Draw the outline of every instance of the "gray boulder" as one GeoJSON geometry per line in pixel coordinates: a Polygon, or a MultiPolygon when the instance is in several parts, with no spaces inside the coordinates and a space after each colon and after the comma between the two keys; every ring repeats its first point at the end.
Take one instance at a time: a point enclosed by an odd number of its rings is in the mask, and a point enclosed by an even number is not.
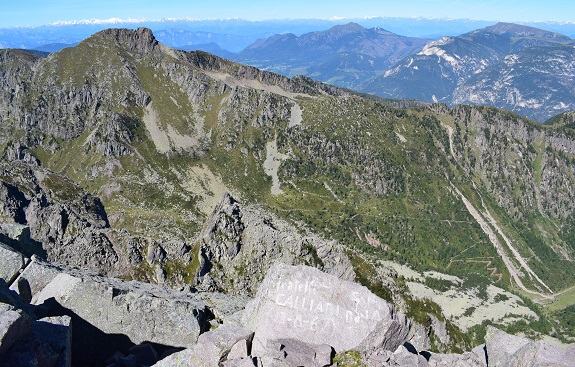
{"type": "Polygon", "coordinates": [[[253,336],[252,332],[239,327],[223,325],[214,330],[203,334],[198,338],[198,342],[194,348],[194,354],[191,359],[192,365],[200,367],[207,367],[218,366],[227,359],[232,347],[239,341],[244,340],[250,343],[253,336]]]}
{"type": "Polygon", "coordinates": [[[330,366],[332,363],[332,358],[334,354],[333,348],[326,344],[310,344],[294,339],[279,339],[268,341],[267,346],[266,354],[277,360],[284,361],[290,365],[295,366],[318,367],[330,366]]]}
{"type": "Polygon", "coordinates": [[[284,360],[277,359],[270,356],[263,356],[259,358],[257,358],[257,367],[293,367],[293,365],[284,360]]]}
{"type": "MultiPolygon", "coordinates": [[[[200,335],[194,347],[171,355],[154,365],[156,367],[178,366],[179,367],[216,367],[220,366],[227,361],[232,349],[238,342],[245,341],[249,347],[253,334],[252,332],[243,328],[234,326],[223,325],[215,329],[200,335]]],[[[245,358],[234,358],[237,356],[232,355],[233,359],[226,365],[241,366],[246,365],[251,366],[255,365],[246,354],[245,358]]]]}
{"type": "Polygon", "coordinates": [[[37,294],[60,273],[63,272],[63,268],[53,264],[48,263],[33,255],[29,263],[16,280],[10,287],[11,290],[19,292],[18,283],[21,279],[25,279],[29,285],[32,298],[30,303],[37,303],[37,294]]]}
{"type": "Polygon", "coordinates": [[[248,300],[246,297],[228,296],[217,293],[201,293],[179,292],[156,285],[99,276],[89,272],[53,264],[35,258],[20,276],[29,282],[33,293],[32,304],[41,305],[53,298],[59,305],[72,312],[80,318],[105,333],[126,335],[134,343],[139,344],[146,341],[178,347],[190,347],[195,345],[198,336],[209,328],[209,321],[213,318],[224,321],[230,316],[244,308],[248,300]]]}
{"type": "Polygon", "coordinates": [[[191,367],[196,366],[190,363],[191,359],[194,355],[194,348],[188,348],[178,352],[174,353],[164,358],[152,366],[155,367],[191,367]]]}
{"type": "Polygon", "coordinates": [[[10,247],[0,242],[0,278],[4,279],[8,283],[12,282],[17,276],[20,269],[25,265],[25,261],[24,256],[10,247]]]}
{"type": "Polygon", "coordinates": [[[0,360],[4,359],[11,346],[19,340],[31,334],[32,320],[27,314],[21,310],[16,309],[11,305],[0,303],[0,360]]]}
{"type": "Polygon", "coordinates": [[[238,358],[240,359],[235,358],[237,359],[232,359],[224,361],[222,365],[224,367],[256,367],[255,363],[254,362],[251,358],[238,358]]]}
{"type": "Polygon", "coordinates": [[[228,360],[237,359],[248,358],[250,354],[251,344],[251,337],[250,340],[242,339],[235,343],[230,350],[227,357],[228,360]]]}
{"type": "Polygon", "coordinates": [[[314,268],[306,266],[293,266],[277,263],[270,268],[254,300],[247,305],[244,315],[244,324],[255,332],[251,356],[261,356],[266,354],[266,346],[269,341],[277,339],[297,339],[305,343],[330,345],[338,352],[355,349],[369,353],[379,349],[396,350],[398,346],[405,342],[410,330],[410,321],[401,313],[396,312],[394,307],[372,293],[365,287],[349,281],[345,281],[314,268]]]}
{"type": "Polygon", "coordinates": [[[566,345],[559,342],[551,343],[544,341],[535,341],[519,336],[510,335],[502,331],[490,326],[487,330],[486,341],[486,348],[489,366],[503,367],[512,366],[532,367],[539,366],[570,367],[575,366],[575,344],[570,344],[566,345]]]}
{"type": "Polygon", "coordinates": [[[428,365],[432,367],[486,367],[487,366],[484,361],[478,356],[474,353],[467,352],[462,354],[433,354],[429,359],[428,365]]]}
{"type": "Polygon", "coordinates": [[[472,353],[473,353],[477,356],[479,361],[481,362],[483,366],[487,366],[487,357],[486,353],[485,344],[481,344],[483,345],[476,346],[476,347],[472,349],[472,353]]]}
{"type": "Polygon", "coordinates": [[[65,273],[59,273],[38,295],[37,303],[42,303],[52,297],[61,305],[104,332],[108,334],[123,334],[127,336],[135,343],[141,343],[147,341],[182,347],[192,346],[204,328],[207,321],[206,310],[206,305],[201,302],[174,300],[158,298],[122,283],[103,279],[95,281],[78,277],[65,273]]]}

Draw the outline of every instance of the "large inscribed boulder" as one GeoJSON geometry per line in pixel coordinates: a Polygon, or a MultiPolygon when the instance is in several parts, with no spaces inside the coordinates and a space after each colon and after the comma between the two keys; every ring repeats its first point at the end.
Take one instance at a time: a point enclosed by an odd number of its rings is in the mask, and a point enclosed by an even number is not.
{"type": "Polygon", "coordinates": [[[338,352],[354,349],[370,352],[380,348],[394,350],[405,342],[410,328],[410,322],[404,315],[395,311],[394,307],[375,295],[365,287],[349,281],[345,281],[308,266],[291,266],[276,262],[269,270],[254,300],[247,304],[244,316],[245,326],[255,331],[252,349],[252,356],[264,356],[268,341],[276,339],[294,339],[313,344],[326,344],[331,346],[338,352]]]}

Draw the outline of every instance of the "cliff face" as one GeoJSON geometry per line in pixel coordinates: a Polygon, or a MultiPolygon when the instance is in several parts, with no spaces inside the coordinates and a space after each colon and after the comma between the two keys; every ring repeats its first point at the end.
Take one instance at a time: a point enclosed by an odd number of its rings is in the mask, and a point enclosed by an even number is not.
{"type": "MultiPolygon", "coordinates": [[[[575,252],[572,240],[575,194],[573,133],[569,124],[537,125],[514,114],[487,107],[448,108],[442,105],[403,104],[359,96],[303,77],[289,78],[234,63],[203,52],[177,52],[158,43],[147,29],[102,31],[79,44],[43,59],[10,50],[0,51],[0,81],[5,98],[0,103],[0,150],[5,172],[0,193],[4,199],[1,211],[7,224],[3,236],[17,242],[26,237],[32,252],[58,262],[95,269],[101,272],[179,287],[189,284],[236,294],[254,294],[267,268],[275,262],[311,265],[341,277],[356,280],[405,308],[413,301],[402,277],[383,266],[381,260],[395,260],[423,270],[443,270],[464,278],[477,273],[489,280],[511,285],[542,298],[575,283],[575,275],[568,271],[575,252]],[[20,234],[9,232],[18,226],[20,234]]],[[[428,326],[442,314],[428,304],[415,321],[428,326]]]]}
{"type": "MultiPolygon", "coordinates": [[[[53,261],[95,270],[111,270],[119,259],[106,235],[109,225],[105,210],[99,199],[83,191],[77,184],[65,177],[40,167],[19,163],[1,163],[0,168],[0,194],[1,200],[0,213],[4,230],[14,227],[26,228],[29,232],[26,239],[13,244],[28,257],[34,254],[42,256],[53,261]]],[[[16,239],[6,239],[12,243],[16,239]]]]}

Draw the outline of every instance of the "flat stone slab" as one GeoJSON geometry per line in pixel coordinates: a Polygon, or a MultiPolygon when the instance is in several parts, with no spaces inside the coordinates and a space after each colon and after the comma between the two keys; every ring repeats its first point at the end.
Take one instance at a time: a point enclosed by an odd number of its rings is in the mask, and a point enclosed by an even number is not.
{"type": "Polygon", "coordinates": [[[33,295],[32,304],[40,305],[53,298],[58,304],[70,310],[80,318],[107,334],[119,334],[127,336],[134,343],[150,342],[186,348],[194,346],[199,335],[209,327],[208,320],[214,316],[223,321],[236,312],[244,308],[248,298],[217,293],[199,293],[180,292],[157,285],[133,281],[127,281],[99,276],[93,273],[46,262],[34,257],[32,261],[18,279],[25,279],[29,282],[33,295]]]}
{"type": "Polygon", "coordinates": [[[264,356],[268,341],[276,339],[295,339],[312,344],[326,344],[331,346],[338,352],[354,349],[369,352],[380,348],[394,350],[405,342],[410,328],[410,323],[403,314],[395,312],[394,307],[375,295],[365,287],[353,282],[343,280],[308,266],[292,266],[278,263],[270,268],[254,300],[248,303],[244,315],[244,324],[255,332],[252,348],[252,356],[264,356]]]}
{"type": "Polygon", "coordinates": [[[332,347],[326,344],[319,345],[306,343],[299,340],[291,339],[281,339],[268,341],[266,354],[278,360],[284,361],[289,364],[295,366],[323,367],[332,365],[333,350],[332,347]]]}
{"type": "MultiPolygon", "coordinates": [[[[36,303],[36,295],[64,269],[39,259],[35,256],[32,256],[30,263],[26,267],[23,272],[19,275],[18,279],[22,278],[28,281],[32,295],[32,304],[36,303]]],[[[17,280],[10,287],[11,290],[18,292],[17,280]]]]}

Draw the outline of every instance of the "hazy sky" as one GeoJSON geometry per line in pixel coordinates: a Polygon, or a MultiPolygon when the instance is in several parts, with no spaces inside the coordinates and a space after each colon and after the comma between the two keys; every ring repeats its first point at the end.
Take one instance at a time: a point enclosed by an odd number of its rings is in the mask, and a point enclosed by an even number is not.
{"type": "Polygon", "coordinates": [[[201,19],[241,18],[250,20],[301,18],[361,17],[368,16],[401,17],[466,18],[500,21],[575,21],[575,1],[571,0],[390,0],[289,0],[282,1],[270,0],[186,0],[31,0],[0,0],[0,27],[49,24],[58,21],[66,21],[87,19],[132,18],[145,18],[152,20],[163,18],[181,18],[186,17],[201,19]]]}

